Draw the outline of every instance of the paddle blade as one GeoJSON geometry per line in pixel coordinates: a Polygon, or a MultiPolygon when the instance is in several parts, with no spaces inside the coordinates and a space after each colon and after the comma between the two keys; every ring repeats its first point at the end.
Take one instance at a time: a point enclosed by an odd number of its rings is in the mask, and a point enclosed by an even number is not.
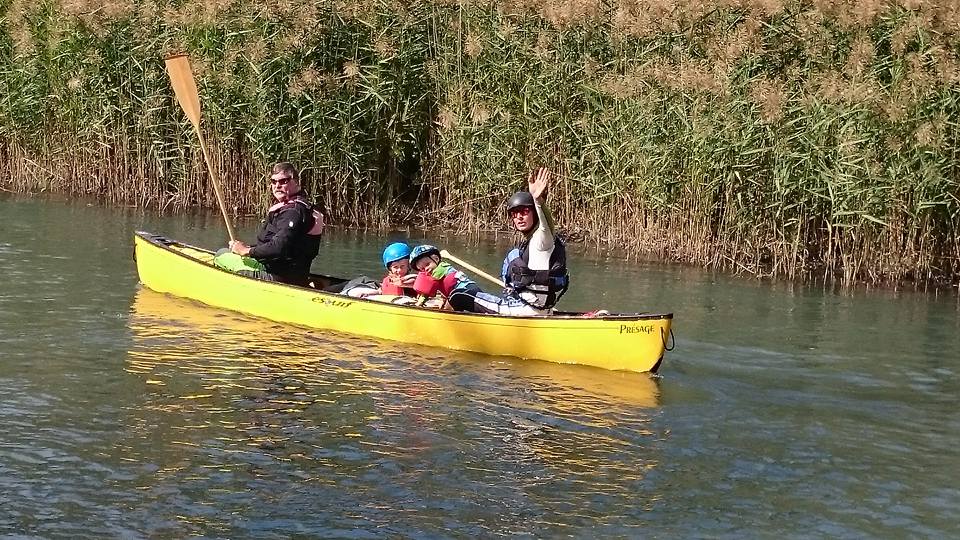
{"type": "Polygon", "coordinates": [[[187,54],[169,56],[165,60],[166,68],[177,99],[190,121],[199,132],[200,120],[200,107],[198,93],[187,54]]]}

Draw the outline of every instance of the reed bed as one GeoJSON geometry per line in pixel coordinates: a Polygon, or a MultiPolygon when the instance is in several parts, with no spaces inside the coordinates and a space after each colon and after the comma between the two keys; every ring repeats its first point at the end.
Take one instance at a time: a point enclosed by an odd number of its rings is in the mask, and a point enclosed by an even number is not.
{"type": "Polygon", "coordinates": [[[623,251],[766,276],[873,282],[957,283],[960,278],[960,160],[960,9],[955,3],[908,0],[734,0],[706,3],[687,0],[531,0],[491,1],[339,0],[330,2],[185,0],[179,3],[0,0],[0,184],[9,189],[95,194],[112,203],[176,209],[215,204],[191,129],[173,99],[161,62],[167,52],[188,52],[193,60],[204,108],[204,125],[228,191],[228,205],[238,214],[259,212],[265,202],[264,175],[271,161],[288,160],[304,165],[305,183],[339,223],[379,227],[402,223],[467,230],[505,228],[502,202],[537,164],[557,171],[549,203],[565,233],[623,251]]]}

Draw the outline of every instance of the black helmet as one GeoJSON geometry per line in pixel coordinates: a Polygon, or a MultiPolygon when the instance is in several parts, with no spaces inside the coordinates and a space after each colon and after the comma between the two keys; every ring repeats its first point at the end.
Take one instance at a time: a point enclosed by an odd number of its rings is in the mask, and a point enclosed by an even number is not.
{"type": "Polygon", "coordinates": [[[535,207],[535,202],[531,194],[527,191],[520,191],[511,196],[507,203],[507,213],[516,208],[523,207],[535,207]]]}

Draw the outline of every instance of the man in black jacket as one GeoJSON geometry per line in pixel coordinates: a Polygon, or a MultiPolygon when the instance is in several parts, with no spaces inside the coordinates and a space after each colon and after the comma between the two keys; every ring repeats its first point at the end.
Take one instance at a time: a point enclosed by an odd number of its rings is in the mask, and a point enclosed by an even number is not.
{"type": "Polygon", "coordinates": [[[257,242],[251,246],[236,240],[229,242],[230,251],[240,256],[253,258],[264,266],[264,270],[249,272],[254,277],[297,285],[307,285],[311,264],[319,250],[320,239],[324,224],[323,217],[301,190],[298,171],[291,163],[281,162],[274,165],[270,179],[270,188],[278,203],[270,207],[257,236],[257,242]]]}

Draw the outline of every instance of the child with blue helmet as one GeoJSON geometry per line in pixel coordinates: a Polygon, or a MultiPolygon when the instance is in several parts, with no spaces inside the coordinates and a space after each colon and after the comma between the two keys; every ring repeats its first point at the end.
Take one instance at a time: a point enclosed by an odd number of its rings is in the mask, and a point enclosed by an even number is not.
{"type": "Polygon", "coordinates": [[[401,242],[394,242],[387,246],[382,253],[382,260],[387,272],[381,283],[381,294],[401,296],[417,296],[412,287],[416,276],[410,273],[409,257],[412,249],[406,244],[401,242]]]}

